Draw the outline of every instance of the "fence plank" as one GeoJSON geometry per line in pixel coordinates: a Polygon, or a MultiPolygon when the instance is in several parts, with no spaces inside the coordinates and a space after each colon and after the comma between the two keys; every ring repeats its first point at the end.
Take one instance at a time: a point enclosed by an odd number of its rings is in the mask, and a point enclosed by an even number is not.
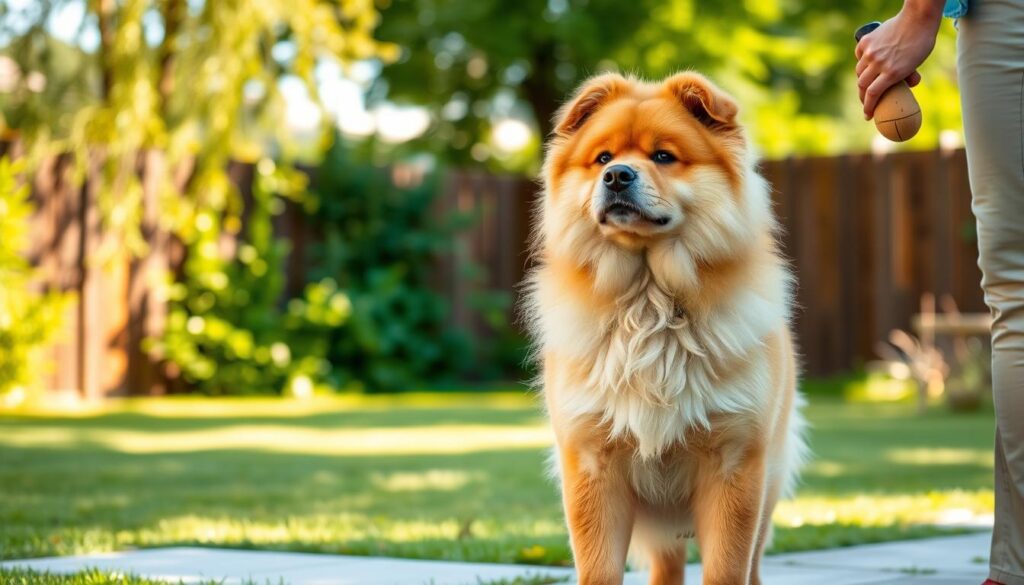
{"type": "Polygon", "coordinates": [[[154,149],[145,153],[143,163],[148,170],[144,175],[141,226],[142,233],[150,248],[146,256],[130,260],[127,287],[128,314],[126,319],[128,363],[125,383],[127,392],[132,393],[163,394],[166,390],[166,381],[161,374],[159,366],[143,348],[144,342],[147,338],[158,335],[163,330],[167,308],[159,282],[170,268],[169,251],[170,234],[161,226],[159,202],[161,179],[165,174],[167,161],[163,153],[154,149]]]}
{"type": "MultiPolygon", "coordinates": [[[[79,309],[78,340],[80,356],[79,387],[83,396],[90,397],[100,396],[105,342],[102,332],[102,293],[100,275],[96,262],[99,253],[100,219],[97,201],[97,186],[88,180],[81,190],[81,208],[79,212],[80,230],[79,257],[78,261],[82,272],[78,303],[79,309]]],[[[97,160],[89,160],[90,169],[89,176],[98,176],[101,171],[97,160]]]]}

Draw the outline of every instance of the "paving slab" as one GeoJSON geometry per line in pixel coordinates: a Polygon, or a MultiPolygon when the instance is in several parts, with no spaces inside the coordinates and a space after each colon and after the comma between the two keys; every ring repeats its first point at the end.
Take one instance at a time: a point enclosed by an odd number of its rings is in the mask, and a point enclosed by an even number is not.
{"type": "Polygon", "coordinates": [[[259,585],[420,585],[475,585],[480,582],[543,575],[570,578],[574,571],[564,568],[482,563],[465,563],[319,554],[287,553],[192,547],[175,547],[119,552],[1,562],[0,567],[33,569],[40,572],[69,573],[94,568],[173,582],[194,583],[205,581],[234,585],[251,581],[259,585]]]}
{"type": "Polygon", "coordinates": [[[789,554],[766,558],[765,562],[771,564],[782,563],[799,566],[899,571],[905,574],[965,576],[986,573],[991,537],[990,531],[959,536],[885,543],[822,551],[789,554]]]}
{"type": "MultiPolygon", "coordinates": [[[[892,575],[874,571],[861,571],[853,569],[835,569],[815,567],[806,567],[779,565],[763,565],[762,570],[762,580],[764,585],[874,585],[892,577],[892,575]]],[[[686,567],[685,584],[700,584],[703,576],[700,565],[691,564],[686,567]]],[[[644,572],[631,572],[626,575],[624,585],[648,585],[648,574],[644,572]]]]}
{"type": "MultiPolygon", "coordinates": [[[[189,547],[177,547],[3,562],[0,567],[20,567],[55,573],[69,573],[91,568],[132,574],[175,582],[194,583],[205,580],[231,585],[252,581],[259,585],[467,585],[541,575],[563,578],[572,583],[574,574],[571,569],[514,565],[453,562],[189,547]]],[[[889,543],[767,557],[762,568],[764,585],[890,585],[901,583],[916,585],[978,585],[985,579],[990,532],[968,535],[889,543]]],[[[643,585],[648,576],[643,570],[626,574],[625,585],[643,585]]],[[[701,583],[701,566],[693,564],[687,566],[687,584],[701,583]]]]}
{"type": "Polygon", "coordinates": [[[477,585],[482,582],[506,580],[536,576],[546,576],[568,579],[574,575],[574,571],[570,569],[515,565],[402,560],[386,558],[358,558],[348,557],[329,564],[289,571],[282,576],[289,585],[477,585]]]}
{"type": "Polygon", "coordinates": [[[114,571],[176,581],[192,582],[204,579],[223,579],[226,585],[239,582],[253,575],[279,573],[302,567],[309,567],[330,563],[334,557],[325,555],[263,551],[228,550],[196,547],[174,547],[94,554],[65,557],[55,557],[3,563],[4,567],[19,567],[55,573],[72,573],[88,567],[108,571],[114,571]]]}
{"type": "Polygon", "coordinates": [[[933,577],[916,575],[907,575],[880,581],[875,581],[870,583],[870,585],[904,585],[908,584],[913,585],[979,585],[983,578],[980,578],[975,581],[966,581],[962,578],[933,577]]]}

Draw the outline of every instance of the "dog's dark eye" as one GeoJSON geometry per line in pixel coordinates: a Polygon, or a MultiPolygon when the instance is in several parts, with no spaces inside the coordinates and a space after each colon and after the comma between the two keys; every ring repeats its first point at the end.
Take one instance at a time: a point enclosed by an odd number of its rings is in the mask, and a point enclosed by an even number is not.
{"type": "Polygon", "coordinates": [[[654,152],[650,158],[655,162],[661,164],[665,164],[675,162],[677,159],[673,154],[667,151],[663,150],[659,150],[654,152]]]}
{"type": "Polygon", "coordinates": [[[606,164],[611,161],[613,157],[611,153],[607,151],[603,151],[605,152],[600,153],[596,159],[596,162],[600,164],[606,164]]]}

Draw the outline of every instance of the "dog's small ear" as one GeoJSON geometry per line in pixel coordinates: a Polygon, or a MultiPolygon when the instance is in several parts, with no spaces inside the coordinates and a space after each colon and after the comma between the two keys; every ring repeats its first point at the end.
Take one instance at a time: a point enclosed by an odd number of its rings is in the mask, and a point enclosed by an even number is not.
{"type": "Polygon", "coordinates": [[[667,79],[664,84],[668,91],[700,122],[705,126],[713,130],[726,129],[736,127],[736,117],[738,113],[738,107],[734,100],[702,75],[690,72],[677,74],[667,79]]]}
{"type": "Polygon", "coordinates": [[[615,73],[607,73],[592,78],[583,83],[577,90],[573,97],[561,107],[555,116],[554,134],[563,137],[569,137],[578,131],[590,117],[611,99],[626,89],[628,81],[620,75],[615,73]]]}

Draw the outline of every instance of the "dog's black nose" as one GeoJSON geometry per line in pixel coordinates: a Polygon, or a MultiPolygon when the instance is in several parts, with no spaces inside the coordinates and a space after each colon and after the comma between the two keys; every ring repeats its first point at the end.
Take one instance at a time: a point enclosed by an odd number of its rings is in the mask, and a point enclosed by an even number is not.
{"type": "Polygon", "coordinates": [[[637,176],[636,171],[625,165],[620,164],[611,166],[607,169],[603,177],[603,183],[609,189],[615,192],[620,192],[626,189],[636,180],[637,176]]]}

